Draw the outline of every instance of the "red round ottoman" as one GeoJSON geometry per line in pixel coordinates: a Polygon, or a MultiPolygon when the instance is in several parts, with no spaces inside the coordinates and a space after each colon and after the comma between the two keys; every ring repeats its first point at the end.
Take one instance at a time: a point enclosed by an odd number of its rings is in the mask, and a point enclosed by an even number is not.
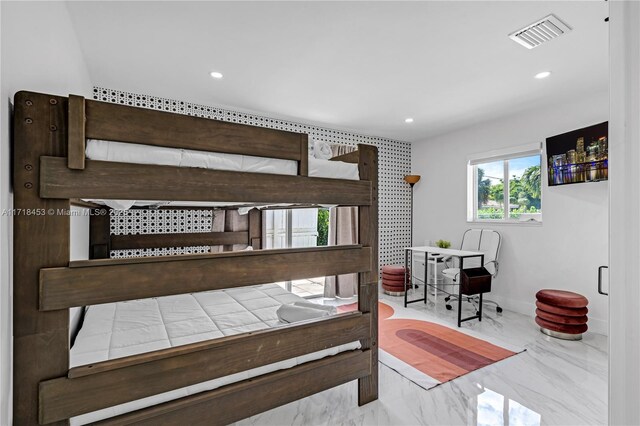
{"type": "Polygon", "coordinates": [[[382,272],[391,275],[404,275],[405,267],[401,265],[386,265],[382,267],[382,272]]]}
{"type": "MultiPolygon", "coordinates": [[[[386,265],[382,267],[382,285],[383,291],[387,294],[396,296],[403,295],[405,291],[404,282],[405,284],[405,267],[401,265],[386,265]]],[[[407,282],[410,283],[410,277],[407,273],[407,282]]]]}
{"type": "Polygon", "coordinates": [[[587,307],[588,301],[586,297],[576,293],[562,290],[544,289],[536,293],[536,314],[535,321],[540,327],[541,332],[552,337],[568,340],[580,340],[583,333],[587,331],[588,311],[587,307]]]}
{"type": "MultiPolygon", "coordinates": [[[[383,280],[389,282],[400,282],[404,283],[405,278],[404,274],[400,275],[390,275],[386,273],[383,272],[382,275],[383,280]]],[[[411,275],[407,274],[407,280],[410,280],[410,276],[411,275]]]]}

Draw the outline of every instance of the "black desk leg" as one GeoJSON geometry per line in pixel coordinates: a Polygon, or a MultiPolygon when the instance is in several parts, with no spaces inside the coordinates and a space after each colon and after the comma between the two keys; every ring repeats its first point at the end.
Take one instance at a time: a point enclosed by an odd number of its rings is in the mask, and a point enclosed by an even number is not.
{"type": "Polygon", "coordinates": [[[427,304],[427,295],[428,277],[428,273],[427,275],[428,267],[428,253],[425,252],[425,261],[424,280],[424,303],[427,304]]]}
{"type": "Polygon", "coordinates": [[[461,285],[462,273],[463,269],[464,257],[459,257],[460,263],[460,271],[457,279],[458,281],[458,327],[461,327],[462,317],[462,311],[461,313],[462,305],[462,292],[461,285]]]}
{"type": "MultiPolygon", "coordinates": [[[[484,294],[480,293],[479,300],[478,319],[480,322],[482,319],[482,311],[483,299],[483,295],[484,294]]],[[[484,266],[484,255],[485,254],[481,255],[481,265],[484,266]]]]}
{"type": "Polygon", "coordinates": [[[408,260],[408,256],[409,250],[405,250],[405,260],[404,281],[404,306],[406,309],[408,300],[407,297],[408,290],[407,285],[407,274],[408,260]]]}

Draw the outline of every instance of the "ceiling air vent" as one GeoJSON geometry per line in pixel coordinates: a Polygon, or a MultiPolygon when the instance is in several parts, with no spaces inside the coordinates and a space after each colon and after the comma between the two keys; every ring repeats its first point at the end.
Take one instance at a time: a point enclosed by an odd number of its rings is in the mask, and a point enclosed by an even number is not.
{"type": "Polygon", "coordinates": [[[571,28],[554,15],[552,14],[522,29],[516,31],[509,35],[510,38],[528,49],[533,49],[548,41],[559,37],[572,30],[571,28]]]}

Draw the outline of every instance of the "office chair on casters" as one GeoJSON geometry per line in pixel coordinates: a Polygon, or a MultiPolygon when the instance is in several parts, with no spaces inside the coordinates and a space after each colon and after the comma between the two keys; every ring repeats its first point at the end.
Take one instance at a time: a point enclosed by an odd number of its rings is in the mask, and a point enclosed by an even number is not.
{"type": "MultiPolygon", "coordinates": [[[[464,233],[460,250],[476,251],[484,253],[485,264],[480,266],[480,259],[471,258],[465,261],[465,268],[484,266],[495,279],[498,276],[499,266],[498,258],[501,245],[501,235],[496,231],[489,229],[469,229],[464,233]]],[[[460,269],[454,265],[451,259],[447,260],[446,269],[442,272],[445,277],[450,279],[453,285],[460,285],[460,269]]],[[[446,309],[451,310],[453,306],[449,303],[452,299],[457,300],[458,295],[449,294],[445,299],[446,309]]],[[[496,305],[496,312],[501,313],[502,309],[497,302],[490,300],[483,300],[483,305],[488,303],[496,305]]],[[[465,298],[475,306],[478,301],[477,296],[469,296],[465,298]]]]}

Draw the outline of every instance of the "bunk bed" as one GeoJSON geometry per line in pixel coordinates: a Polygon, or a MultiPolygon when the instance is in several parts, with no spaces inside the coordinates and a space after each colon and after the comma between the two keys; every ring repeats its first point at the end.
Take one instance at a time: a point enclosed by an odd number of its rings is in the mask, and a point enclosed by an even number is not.
{"type": "Polygon", "coordinates": [[[99,424],[226,424],[353,380],[358,380],[358,405],[378,399],[377,343],[377,149],[361,144],[356,152],[334,159],[357,164],[360,180],[309,177],[308,135],[94,101],[72,95],[65,97],[21,91],[14,98],[14,257],[14,344],[14,424],[68,424],[70,418],[228,376],[328,350],[332,354],[205,390],[102,420],[99,424]],[[87,306],[203,292],[240,290],[265,283],[347,273],[359,273],[358,311],[253,331],[70,367],[69,310],[87,306]],[[255,215],[246,232],[202,236],[184,235],[182,244],[174,240],[180,236],[115,238],[108,231],[108,221],[91,219],[91,260],[69,262],[70,205],[88,200],[169,200],[188,203],[216,202],[359,206],[359,245],[262,250],[255,215]],[[295,176],[159,164],[143,164],[86,159],[87,140],[92,139],[169,148],[296,161],[295,176]],[[123,259],[108,258],[112,248],[189,244],[200,237],[229,244],[241,241],[257,250],[123,259]],[[343,352],[336,349],[358,341],[343,352]]]}

